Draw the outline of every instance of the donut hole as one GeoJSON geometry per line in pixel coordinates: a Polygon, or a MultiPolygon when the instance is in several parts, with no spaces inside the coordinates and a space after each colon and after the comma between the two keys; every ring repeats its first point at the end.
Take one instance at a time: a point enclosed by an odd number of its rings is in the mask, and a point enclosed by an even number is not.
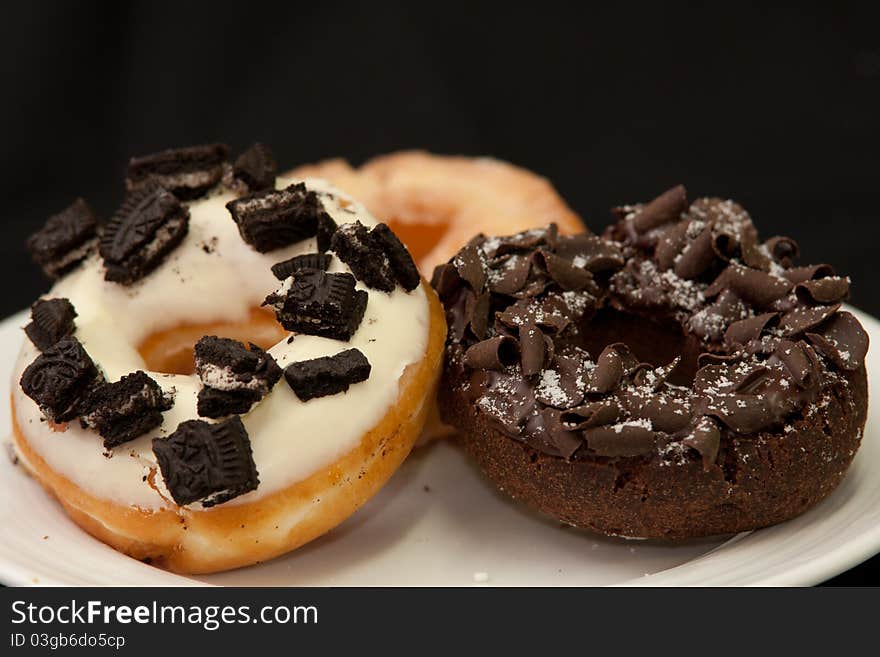
{"type": "Polygon", "coordinates": [[[682,361],[669,378],[669,382],[678,385],[688,386],[692,384],[698,367],[698,356],[703,352],[700,341],[696,338],[685,334],[680,323],[670,318],[656,320],[612,308],[606,307],[601,310],[591,319],[583,324],[580,331],[581,346],[588,350],[595,360],[608,344],[620,342],[627,344],[638,359],[654,366],[666,365],[681,355],[682,361]]]}
{"type": "MultiPolygon", "coordinates": [[[[387,221],[388,226],[406,246],[416,263],[420,263],[434,248],[439,241],[449,232],[450,226],[449,222],[439,217],[437,221],[423,222],[404,221],[398,218],[392,218],[387,221]]],[[[431,272],[423,272],[424,276],[430,277],[431,272]]]]}
{"type": "Polygon", "coordinates": [[[198,340],[207,335],[231,338],[246,343],[251,342],[264,349],[268,349],[283,339],[287,334],[275,319],[273,314],[263,309],[252,309],[248,320],[243,322],[218,322],[182,325],[166,330],[156,332],[147,337],[139,346],[138,350],[148,370],[163,373],[188,375],[194,373],[195,367],[193,353],[194,347],[198,340]]]}

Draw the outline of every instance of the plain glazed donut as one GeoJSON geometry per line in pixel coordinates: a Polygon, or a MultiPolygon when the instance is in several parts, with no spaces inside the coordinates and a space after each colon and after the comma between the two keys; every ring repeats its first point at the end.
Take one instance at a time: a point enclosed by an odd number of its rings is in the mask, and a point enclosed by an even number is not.
{"type": "Polygon", "coordinates": [[[15,369],[12,397],[14,444],[22,462],[84,530],[126,554],[178,572],[207,573],[256,563],[289,551],[333,528],[366,502],[392,475],[417,439],[434,396],[442,358],[444,319],[435,294],[419,276],[404,247],[355,200],[321,180],[276,179],[269,151],[258,145],[228,166],[225,146],[179,149],[131,161],[127,182],[129,196],[117,215],[101,227],[82,200],[55,217],[28,244],[48,274],[62,277],[35,306],[15,369]]]}
{"type": "Polygon", "coordinates": [[[563,522],[606,534],[637,538],[679,539],[738,532],[778,523],[798,515],[828,495],[843,478],[859,446],[867,416],[866,333],[853,315],[839,309],[849,290],[849,279],[837,276],[828,265],[795,266],[796,242],[779,236],[761,243],[747,211],[731,201],[701,198],[688,206],[683,187],[676,187],[649,203],[615,209],[618,220],[600,237],[590,234],[559,236],[553,226],[498,239],[478,235],[447,264],[436,268],[432,281],[446,309],[448,327],[446,368],[438,397],[442,418],[459,430],[460,440],[495,485],[516,499],[563,522]]]}
{"type": "Polygon", "coordinates": [[[583,231],[583,222],[565,203],[548,180],[520,167],[492,158],[436,155],[421,151],[402,151],[373,158],[358,168],[351,167],[345,160],[335,159],[296,168],[290,173],[295,177],[318,177],[326,179],[361,201],[379,219],[387,222],[408,245],[422,272],[428,275],[436,265],[446,261],[476,232],[491,234],[524,230],[533,226],[555,223],[563,234],[583,231]]]}

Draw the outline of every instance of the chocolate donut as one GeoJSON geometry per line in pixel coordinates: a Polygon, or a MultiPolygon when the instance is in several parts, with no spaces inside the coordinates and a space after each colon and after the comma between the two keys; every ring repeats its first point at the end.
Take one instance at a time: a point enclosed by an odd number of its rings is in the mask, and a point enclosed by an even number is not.
{"type": "Polygon", "coordinates": [[[458,428],[461,442],[499,489],[558,520],[606,534],[630,537],[678,539],[746,531],[791,519],[820,501],[840,483],[860,443],[867,415],[866,334],[856,317],[840,308],[849,293],[850,279],[836,275],[829,265],[797,266],[798,244],[785,236],[760,242],[749,213],[732,201],[706,197],[689,204],[681,185],[647,203],[613,209],[617,221],[602,234],[559,235],[553,225],[507,237],[474,237],[449,263],[436,267],[432,281],[447,311],[446,365],[438,402],[444,420],[458,428]]]}

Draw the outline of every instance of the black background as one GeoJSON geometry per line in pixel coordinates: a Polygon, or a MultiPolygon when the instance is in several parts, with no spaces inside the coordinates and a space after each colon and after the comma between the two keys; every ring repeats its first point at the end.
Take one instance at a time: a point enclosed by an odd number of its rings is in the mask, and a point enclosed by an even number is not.
{"type": "MultiPolygon", "coordinates": [[[[610,205],[646,199],[681,181],[693,195],[733,196],[750,210],[764,236],[789,233],[800,241],[804,261],[827,262],[854,279],[853,303],[880,316],[876,259],[878,173],[880,168],[880,42],[875,4],[825,3],[821,9],[726,3],[698,8],[655,3],[653,8],[618,2],[599,8],[533,3],[523,7],[442,4],[238,3],[87,2],[19,3],[4,7],[0,42],[2,159],[0,163],[2,316],[26,307],[48,286],[22,249],[23,238],[80,194],[106,217],[122,198],[122,174],[129,155],[220,139],[237,151],[258,139],[271,145],[283,167],[341,154],[356,163],[400,147],[497,156],[545,174],[595,231],[605,226],[610,205]]],[[[878,558],[833,582],[880,584],[878,558]]]]}

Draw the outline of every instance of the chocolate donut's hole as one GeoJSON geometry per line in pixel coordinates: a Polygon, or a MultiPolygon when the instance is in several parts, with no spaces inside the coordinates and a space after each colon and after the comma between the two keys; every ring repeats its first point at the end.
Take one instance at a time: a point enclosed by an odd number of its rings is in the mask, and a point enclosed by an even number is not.
{"type": "MultiPolygon", "coordinates": [[[[388,226],[406,246],[414,260],[418,263],[430,252],[449,230],[450,225],[448,221],[442,220],[435,222],[405,222],[395,218],[387,220],[388,226]]],[[[422,272],[429,279],[432,272],[422,272]]]]}
{"type": "Polygon", "coordinates": [[[688,386],[693,382],[698,366],[697,361],[699,354],[703,352],[700,341],[696,337],[686,335],[679,322],[672,319],[654,320],[606,307],[601,310],[591,319],[583,324],[580,331],[581,345],[590,352],[591,356],[595,359],[607,345],[619,342],[627,344],[638,359],[656,366],[667,365],[678,356],[682,356],[682,361],[668,380],[673,384],[688,386]]]}
{"type": "Polygon", "coordinates": [[[272,313],[263,309],[253,309],[247,322],[218,322],[182,325],[166,330],[153,333],[139,345],[138,350],[144,360],[148,370],[172,374],[192,374],[195,368],[193,354],[194,346],[205,334],[236,339],[246,344],[251,342],[266,350],[283,339],[286,333],[276,320],[272,313]]]}

